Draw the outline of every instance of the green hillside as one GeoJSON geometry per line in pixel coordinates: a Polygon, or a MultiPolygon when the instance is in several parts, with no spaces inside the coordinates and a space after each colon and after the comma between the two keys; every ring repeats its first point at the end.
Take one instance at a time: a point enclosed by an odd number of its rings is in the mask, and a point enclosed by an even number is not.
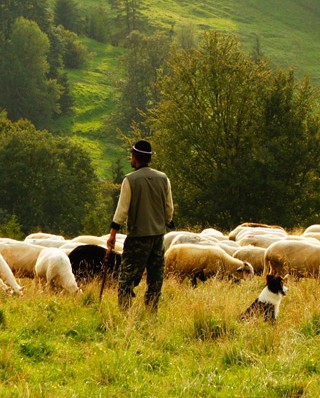
{"type": "Polygon", "coordinates": [[[320,13],[320,3],[315,0],[261,0],[257,1],[251,0],[190,1],[160,0],[158,1],[147,1],[147,5],[144,11],[149,18],[153,20],[155,25],[165,27],[174,24],[174,26],[191,24],[198,30],[214,29],[233,32],[239,35],[247,49],[253,48],[257,36],[260,41],[261,48],[265,56],[270,57],[275,65],[284,67],[293,66],[299,75],[309,74],[315,83],[320,83],[320,71],[318,67],[318,56],[320,49],[319,35],[320,31],[319,17],[320,13]]]}
{"type": "MultiPolygon", "coordinates": [[[[221,0],[217,1],[209,0],[198,1],[190,0],[147,0],[142,2],[141,10],[153,27],[160,29],[173,29],[175,33],[183,26],[190,26],[197,32],[211,29],[232,32],[239,36],[246,50],[250,51],[255,47],[258,38],[262,53],[269,59],[275,67],[293,67],[298,77],[308,74],[317,87],[320,83],[320,70],[318,66],[318,56],[320,49],[319,32],[320,3],[315,0],[221,0]]],[[[72,135],[73,139],[88,148],[100,176],[104,178],[110,178],[112,163],[118,158],[123,156],[123,152],[114,132],[114,137],[107,137],[104,132],[104,118],[114,109],[116,80],[121,78],[120,57],[124,50],[110,45],[98,43],[93,40],[84,39],[93,54],[86,68],[79,71],[68,71],[75,103],[72,115],[62,117],[56,121],[53,130],[65,134],[72,135]]],[[[83,8],[108,7],[106,2],[100,0],[83,2],[83,8]]]]}

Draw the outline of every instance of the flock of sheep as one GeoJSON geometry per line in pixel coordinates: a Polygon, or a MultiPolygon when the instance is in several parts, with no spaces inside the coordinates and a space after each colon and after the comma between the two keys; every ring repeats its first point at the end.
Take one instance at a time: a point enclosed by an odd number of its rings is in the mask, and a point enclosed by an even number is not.
{"type": "MultiPolygon", "coordinates": [[[[282,227],[253,223],[245,223],[238,226],[227,235],[214,228],[209,228],[197,233],[185,231],[170,231],[164,237],[165,259],[165,272],[167,277],[173,276],[181,281],[187,278],[196,286],[198,280],[204,281],[212,276],[220,278],[251,278],[255,275],[273,274],[283,276],[290,273],[296,277],[318,277],[320,268],[320,224],[311,225],[299,235],[290,235],[282,227]]],[[[44,281],[48,287],[58,287],[70,293],[80,291],[89,276],[94,277],[105,272],[111,263],[104,264],[108,236],[80,236],[68,240],[61,236],[39,232],[28,236],[22,241],[5,238],[0,238],[0,288],[9,292],[21,294],[23,287],[16,278],[29,277],[44,281]],[[84,272],[83,265],[88,272],[84,272]]],[[[117,258],[113,260],[112,271],[116,270],[121,257],[125,235],[118,233],[115,251],[117,258]]]]}

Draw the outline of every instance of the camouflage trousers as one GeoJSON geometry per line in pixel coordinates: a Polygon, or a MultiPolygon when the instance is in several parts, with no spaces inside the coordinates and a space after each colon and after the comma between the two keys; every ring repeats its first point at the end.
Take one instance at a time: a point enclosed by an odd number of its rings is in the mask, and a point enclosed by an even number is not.
{"type": "Polygon", "coordinates": [[[120,309],[125,310],[131,306],[133,297],[135,297],[134,288],[139,284],[146,269],[146,276],[147,288],[145,294],[145,305],[152,310],[157,309],[163,283],[164,267],[164,259],[163,236],[135,237],[127,237],[124,244],[118,280],[118,300],[120,309]]]}

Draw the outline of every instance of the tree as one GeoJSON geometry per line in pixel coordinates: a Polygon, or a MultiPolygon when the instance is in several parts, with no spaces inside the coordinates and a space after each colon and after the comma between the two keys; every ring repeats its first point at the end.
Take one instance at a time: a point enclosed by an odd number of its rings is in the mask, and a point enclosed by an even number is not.
{"type": "Polygon", "coordinates": [[[71,68],[78,69],[84,66],[88,60],[90,58],[91,54],[88,49],[79,39],[78,35],[71,31],[66,30],[61,26],[60,32],[62,44],[62,54],[63,62],[66,68],[71,68]]]}
{"type": "Polygon", "coordinates": [[[23,120],[13,123],[6,119],[0,119],[0,187],[1,195],[0,208],[10,216],[15,215],[22,227],[23,232],[27,234],[37,229],[47,230],[53,233],[63,233],[69,236],[79,234],[82,230],[84,220],[89,212],[97,206],[97,195],[99,183],[88,154],[80,147],[63,138],[56,137],[45,131],[39,131],[29,122],[23,120]]]}
{"type": "Polygon", "coordinates": [[[47,55],[49,51],[49,41],[45,33],[43,33],[35,22],[20,18],[15,21],[9,41],[3,50],[5,56],[2,62],[0,81],[0,85],[2,93],[0,100],[0,106],[7,110],[9,118],[14,121],[23,118],[27,118],[39,127],[48,125],[52,117],[54,112],[59,112],[58,103],[60,95],[60,88],[55,79],[49,79],[47,76],[49,70],[49,66],[47,60],[47,55]]]}
{"type": "Polygon", "coordinates": [[[137,30],[141,30],[142,16],[138,9],[141,7],[142,1],[140,0],[109,0],[111,7],[117,11],[117,19],[120,24],[125,26],[125,35],[129,35],[132,31],[137,30]]]}
{"type": "Polygon", "coordinates": [[[197,39],[195,32],[195,28],[192,24],[191,27],[188,23],[188,25],[182,25],[178,27],[176,38],[175,40],[177,44],[177,46],[183,49],[187,50],[196,47],[197,39]]]}
{"type": "Polygon", "coordinates": [[[0,36],[1,32],[6,40],[10,37],[12,30],[13,25],[18,18],[23,17],[27,19],[35,21],[45,33],[48,33],[50,29],[52,21],[51,13],[48,0],[25,0],[21,1],[13,0],[1,0],[0,11],[0,36]]]}
{"type": "Polygon", "coordinates": [[[110,39],[111,33],[110,26],[110,16],[104,8],[100,7],[92,10],[90,14],[87,18],[86,29],[86,34],[91,38],[100,42],[106,43],[110,39]]]}
{"type": "Polygon", "coordinates": [[[164,34],[159,32],[151,36],[147,36],[137,31],[133,31],[128,37],[127,42],[128,51],[122,62],[126,73],[126,78],[119,87],[120,97],[118,102],[116,111],[112,118],[112,125],[116,126],[126,133],[130,130],[130,126],[135,122],[139,122],[143,119],[142,114],[153,104],[158,100],[158,93],[155,85],[157,77],[157,70],[163,65],[169,50],[170,44],[170,39],[164,34]]]}
{"type": "Polygon", "coordinates": [[[14,214],[11,216],[8,215],[0,209],[0,237],[21,240],[24,238],[24,234],[23,234],[21,225],[19,223],[17,216],[14,214]]]}
{"type": "Polygon", "coordinates": [[[289,78],[281,79],[281,74],[277,77],[265,63],[251,61],[241,49],[239,41],[233,36],[216,32],[206,32],[198,48],[191,51],[173,50],[168,63],[168,74],[162,74],[159,80],[160,101],[148,114],[146,124],[152,132],[158,166],[163,168],[172,180],[174,196],[177,207],[176,216],[181,224],[216,225],[227,230],[243,221],[254,221],[280,223],[289,227],[302,220],[306,205],[309,215],[312,210],[319,215],[319,210],[304,197],[304,189],[314,187],[314,182],[319,180],[319,140],[317,136],[320,124],[318,118],[312,116],[315,111],[310,89],[305,83],[298,91],[289,78]],[[289,149],[292,144],[295,149],[285,157],[285,148],[289,149]],[[298,167],[292,165],[296,158],[300,162],[298,167]],[[287,195],[288,183],[293,190],[287,195]],[[293,207],[299,202],[299,210],[293,207]],[[304,148],[299,155],[299,147],[304,148]],[[291,209],[284,213],[285,207],[291,209]],[[292,143],[292,133],[295,138],[292,143]]]}
{"type": "Polygon", "coordinates": [[[320,138],[319,134],[320,120],[317,110],[318,106],[317,99],[318,94],[311,86],[308,78],[304,78],[300,83],[296,81],[293,71],[285,72],[281,71],[273,74],[266,100],[264,125],[262,129],[264,142],[260,142],[260,154],[268,161],[264,165],[264,172],[261,179],[265,187],[263,195],[268,206],[263,209],[262,216],[270,218],[274,222],[278,219],[283,220],[283,224],[291,227],[297,224],[306,225],[307,219],[313,224],[315,217],[319,216],[320,207],[319,194],[317,203],[309,201],[318,191],[320,172],[319,162],[320,150],[320,138]]]}
{"type": "Polygon", "coordinates": [[[72,0],[57,0],[55,5],[54,14],[54,20],[56,25],[61,25],[67,30],[72,31],[77,33],[81,33],[81,25],[80,13],[78,9],[77,4],[72,0]]]}

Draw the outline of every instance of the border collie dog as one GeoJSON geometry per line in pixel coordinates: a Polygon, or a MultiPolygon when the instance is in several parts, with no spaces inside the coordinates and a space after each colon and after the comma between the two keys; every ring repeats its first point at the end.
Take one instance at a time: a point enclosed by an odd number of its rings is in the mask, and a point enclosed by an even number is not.
{"type": "Polygon", "coordinates": [[[284,279],[287,277],[276,276],[269,273],[266,278],[266,285],[261,292],[259,296],[240,316],[242,320],[248,319],[250,317],[257,315],[263,315],[265,320],[274,322],[277,318],[279,311],[280,304],[283,296],[285,296],[288,289],[284,284],[284,279]]]}

